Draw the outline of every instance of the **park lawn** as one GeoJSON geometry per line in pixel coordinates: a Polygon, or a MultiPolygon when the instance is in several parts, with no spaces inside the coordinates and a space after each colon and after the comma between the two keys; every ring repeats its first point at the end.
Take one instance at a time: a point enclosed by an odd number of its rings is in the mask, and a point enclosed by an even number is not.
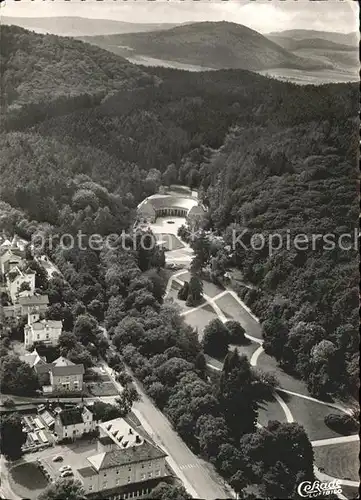
{"type": "Polygon", "coordinates": [[[326,445],[324,446],[314,447],[314,451],[315,463],[317,467],[323,469],[322,472],[339,479],[346,479],[354,481],[359,481],[359,459],[360,445],[359,441],[352,442],[326,445]]]}
{"type": "Polygon", "coordinates": [[[85,384],[88,394],[92,396],[114,396],[118,395],[118,392],[114,385],[111,381],[98,381],[94,382],[88,382],[85,384]]]}
{"type": "Polygon", "coordinates": [[[193,328],[198,330],[198,337],[201,342],[203,335],[203,331],[205,327],[209,324],[209,322],[217,318],[217,316],[213,309],[210,305],[206,304],[205,306],[184,316],[184,321],[193,328]]]}
{"type": "Polygon", "coordinates": [[[247,334],[259,339],[262,339],[262,329],[260,325],[249,313],[242,305],[238,303],[236,299],[229,293],[228,293],[216,300],[216,304],[217,304],[228,319],[238,321],[242,325],[245,330],[247,334]]]}
{"type": "Polygon", "coordinates": [[[280,387],[284,389],[302,394],[308,396],[310,395],[307,389],[305,382],[301,380],[297,379],[285,372],[282,368],[278,366],[278,363],[276,359],[268,355],[264,352],[262,352],[259,357],[256,366],[267,372],[273,373],[277,378],[279,382],[280,387]]]}
{"type": "Polygon", "coordinates": [[[329,428],[324,422],[325,416],[334,413],[341,415],[344,414],[338,410],[313,401],[280,392],[280,396],[284,399],[290,410],[293,416],[295,421],[302,425],[305,429],[310,440],[319,440],[337,437],[341,435],[329,428]]]}
{"type": "Polygon", "coordinates": [[[191,309],[193,309],[187,306],[186,305],[186,301],[179,300],[177,296],[178,292],[181,288],[181,285],[178,283],[173,281],[170,289],[168,294],[167,295],[166,300],[170,300],[178,309],[180,313],[191,309]]]}
{"type": "Polygon", "coordinates": [[[219,294],[224,291],[222,288],[215,284],[211,282],[203,280],[203,289],[205,294],[212,298],[213,298],[219,294]]]}
{"type": "Polygon", "coordinates": [[[244,345],[239,345],[231,344],[228,349],[232,350],[237,349],[239,354],[242,355],[246,355],[250,361],[252,356],[259,346],[260,345],[252,341],[249,342],[251,343],[244,345]]]}
{"type": "Polygon", "coordinates": [[[258,421],[262,426],[266,426],[269,421],[273,421],[275,420],[284,423],[286,422],[285,414],[280,405],[273,396],[272,399],[273,400],[262,403],[261,408],[259,408],[259,412],[258,421]]]}
{"type": "Polygon", "coordinates": [[[360,498],[359,491],[357,487],[346,486],[342,486],[342,494],[349,500],[355,500],[360,498]]]}
{"type": "Polygon", "coordinates": [[[9,477],[11,488],[18,496],[22,498],[37,499],[42,491],[48,486],[48,481],[42,471],[35,463],[29,462],[15,466],[10,470],[9,477]]]}
{"type": "MultiPolygon", "coordinates": [[[[207,281],[203,279],[203,290],[205,294],[212,298],[216,296],[222,292],[223,290],[224,289],[219,286],[214,284],[214,283],[207,281]]],[[[189,282],[191,278],[191,273],[187,272],[183,274],[178,277],[183,281],[187,281],[189,282]]]]}

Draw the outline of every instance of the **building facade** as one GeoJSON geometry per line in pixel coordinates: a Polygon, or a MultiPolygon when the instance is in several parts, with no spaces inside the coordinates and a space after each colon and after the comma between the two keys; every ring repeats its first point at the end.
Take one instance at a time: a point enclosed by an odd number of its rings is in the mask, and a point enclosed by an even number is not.
{"type": "Polygon", "coordinates": [[[72,392],[70,393],[81,392],[83,389],[83,382],[84,368],[83,364],[75,364],[63,357],[60,357],[52,363],[49,371],[50,379],[51,392],[56,393],[61,393],[72,392]]]}
{"type": "Polygon", "coordinates": [[[15,267],[21,264],[24,258],[25,254],[22,250],[10,248],[4,252],[0,257],[1,272],[3,276],[4,276],[15,267]]]}
{"type": "Polygon", "coordinates": [[[97,454],[88,458],[88,466],[78,470],[77,472],[87,494],[109,498],[141,498],[150,492],[150,483],[152,488],[163,478],[168,476],[166,465],[166,454],[157,446],[127,423],[124,419],[119,418],[99,424],[100,436],[98,440],[97,454]],[[131,490],[131,496],[128,495],[131,490]]]}
{"type": "Polygon", "coordinates": [[[32,311],[36,311],[38,314],[42,314],[46,312],[49,302],[48,295],[44,294],[44,295],[35,294],[33,295],[29,292],[25,293],[19,294],[18,303],[19,307],[18,307],[20,315],[26,315],[32,312],[32,311]]]}
{"type": "Polygon", "coordinates": [[[53,320],[41,320],[38,312],[31,311],[33,312],[28,313],[28,322],[24,329],[24,343],[26,350],[33,346],[35,342],[42,342],[47,345],[51,345],[55,346],[57,343],[60,335],[62,331],[62,322],[53,320]]]}
{"type": "Polygon", "coordinates": [[[85,434],[93,433],[97,428],[98,422],[94,420],[92,412],[85,406],[79,407],[63,410],[56,416],[54,426],[54,431],[59,442],[65,439],[77,439],[81,437],[85,434]]]}
{"type": "Polygon", "coordinates": [[[191,195],[171,193],[173,194],[158,194],[150,196],[138,205],[137,212],[138,219],[142,222],[154,223],[158,217],[181,217],[186,218],[193,211],[197,216],[204,215],[206,211],[204,206],[199,201],[197,197],[191,195]]]}

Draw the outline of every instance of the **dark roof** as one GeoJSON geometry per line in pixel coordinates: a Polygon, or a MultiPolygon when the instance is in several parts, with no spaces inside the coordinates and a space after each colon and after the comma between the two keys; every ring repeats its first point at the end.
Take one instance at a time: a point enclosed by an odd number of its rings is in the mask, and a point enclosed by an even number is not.
{"type": "Polygon", "coordinates": [[[47,305],[49,302],[48,295],[35,295],[31,296],[27,296],[19,297],[18,302],[22,305],[24,306],[29,305],[33,305],[43,304],[47,305]]]}
{"type": "Polygon", "coordinates": [[[98,438],[98,440],[99,442],[104,445],[115,444],[113,440],[108,436],[102,436],[98,438]]]}
{"type": "Polygon", "coordinates": [[[38,362],[34,367],[35,372],[38,374],[50,373],[49,372],[51,368],[51,365],[46,363],[42,363],[38,362]]]}
{"type": "Polygon", "coordinates": [[[76,424],[83,423],[82,413],[82,409],[78,408],[72,408],[70,409],[62,410],[59,415],[61,421],[64,426],[72,425],[76,424]]]}
{"type": "Polygon", "coordinates": [[[97,475],[97,472],[91,467],[83,467],[85,468],[78,469],[77,472],[83,477],[89,477],[97,475]]]}
{"type": "Polygon", "coordinates": [[[84,368],[83,364],[74,365],[76,364],[72,365],[66,366],[51,366],[50,370],[54,376],[59,376],[76,375],[80,375],[84,374],[84,368]]]}
{"type": "Polygon", "coordinates": [[[107,452],[104,457],[100,466],[99,470],[115,467],[131,463],[136,463],[153,459],[161,458],[167,456],[162,450],[157,447],[152,445],[145,440],[142,445],[132,447],[123,449],[117,446],[114,450],[107,452]]]}

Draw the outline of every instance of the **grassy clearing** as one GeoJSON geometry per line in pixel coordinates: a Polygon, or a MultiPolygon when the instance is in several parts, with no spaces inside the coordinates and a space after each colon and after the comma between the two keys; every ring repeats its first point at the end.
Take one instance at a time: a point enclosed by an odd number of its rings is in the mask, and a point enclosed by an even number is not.
{"type": "Polygon", "coordinates": [[[359,481],[359,459],[360,445],[357,441],[355,442],[337,444],[333,444],[314,448],[315,464],[327,474],[340,479],[346,479],[355,481],[359,481]]]}
{"type": "Polygon", "coordinates": [[[198,330],[199,341],[203,336],[203,331],[210,321],[217,318],[217,316],[212,307],[206,304],[204,307],[186,315],[184,319],[187,324],[198,330]]]}
{"type": "Polygon", "coordinates": [[[273,397],[272,400],[264,403],[259,410],[259,414],[258,421],[262,426],[266,426],[269,421],[275,420],[283,423],[286,422],[285,415],[280,405],[273,397]]]}
{"type": "Polygon", "coordinates": [[[22,498],[37,499],[39,495],[47,486],[48,482],[45,476],[39,467],[34,463],[25,463],[14,467],[10,471],[9,478],[12,490],[19,496],[22,498]]]}
{"type": "Polygon", "coordinates": [[[223,296],[216,301],[216,303],[227,317],[227,318],[232,319],[237,321],[241,324],[248,334],[252,336],[257,338],[262,339],[262,329],[259,323],[242,307],[232,295],[228,293],[223,296]]]}
{"type": "Polygon", "coordinates": [[[299,380],[288,374],[279,367],[276,359],[262,352],[258,359],[257,366],[265,371],[273,373],[279,381],[281,387],[287,390],[300,393],[301,394],[309,396],[309,393],[307,389],[306,385],[303,381],[299,380]]]}
{"type": "Polygon", "coordinates": [[[304,427],[311,441],[312,440],[318,440],[339,437],[340,435],[325,425],[324,420],[326,415],[333,413],[342,414],[341,412],[333,408],[295,396],[288,395],[280,392],[281,397],[285,400],[295,420],[304,427]]]}

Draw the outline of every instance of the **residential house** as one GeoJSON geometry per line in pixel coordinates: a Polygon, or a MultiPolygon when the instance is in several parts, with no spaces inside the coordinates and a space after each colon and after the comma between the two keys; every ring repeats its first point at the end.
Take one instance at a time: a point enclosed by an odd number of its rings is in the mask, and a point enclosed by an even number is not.
{"type": "Polygon", "coordinates": [[[54,431],[59,441],[66,439],[76,439],[81,437],[85,434],[93,433],[97,428],[98,422],[94,420],[92,412],[85,406],[76,406],[78,407],[62,410],[55,418],[54,431]]]}
{"type": "Polygon", "coordinates": [[[51,345],[55,346],[57,343],[60,335],[62,331],[62,322],[60,321],[43,319],[44,320],[40,320],[39,312],[33,311],[30,313],[28,313],[28,322],[24,329],[24,342],[26,350],[36,342],[42,342],[47,345],[51,345]]]}
{"type": "Polygon", "coordinates": [[[1,271],[3,277],[10,271],[14,268],[20,265],[23,261],[26,253],[18,249],[10,248],[4,252],[0,257],[1,271]]]}
{"type": "Polygon", "coordinates": [[[96,498],[141,498],[146,496],[159,481],[169,476],[166,466],[166,455],[151,439],[144,431],[138,431],[124,419],[118,418],[113,420],[99,424],[100,436],[98,440],[97,451],[98,453],[87,458],[87,466],[76,471],[88,496],[96,498]]]}
{"type": "Polygon", "coordinates": [[[58,357],[51,365],[49,370],[51,393],[80,392],[83,390],[83,382],[84,368],[83,364],[75,364],[63,357],[58,357]]]}
{"type": "Polygon", "coordinates": [[[32,294],[29,292],[23,292],[19,294],[18,302],[19,306],[19,315],[26,315],[32,311],[36,310],[35,311],[40,314],[45,313],[47,309],[49,302],[48,295],[32,294]]]}
{"type": "Polygon", "coordinates": [[[80,393],[83,389],[83,382],[84,368],[83,364],[75,364],[63,357],[60,357],[51,363],[47,363],[45,357],[41,357],[35,348],[31,353],[21,356],[20,359],[28,364],[36,373],[44,393],[48,394],[57,395],[68,393],[80,393]]]}
{"type": "Polygon", "coordinates": [[[35,279],[36,273],[32,271],[23,271],[17,266],[9,271],[6,275],[6,279],[10,297],[14,305],[18,300],[20,292],[21,294],[22,285],[27,285],[27,292],[33,295],[35,290],[35,279]]]}
{"type": "Polygon", "coordinates": [[[38,365],[44,365],[48,366],[45,358],[40,356],[35,348],[31,353],[28,353],[24,355],[19,356],[20,360],[27,363],[30,367],[36,369],[34,368],[38,365]]]}

